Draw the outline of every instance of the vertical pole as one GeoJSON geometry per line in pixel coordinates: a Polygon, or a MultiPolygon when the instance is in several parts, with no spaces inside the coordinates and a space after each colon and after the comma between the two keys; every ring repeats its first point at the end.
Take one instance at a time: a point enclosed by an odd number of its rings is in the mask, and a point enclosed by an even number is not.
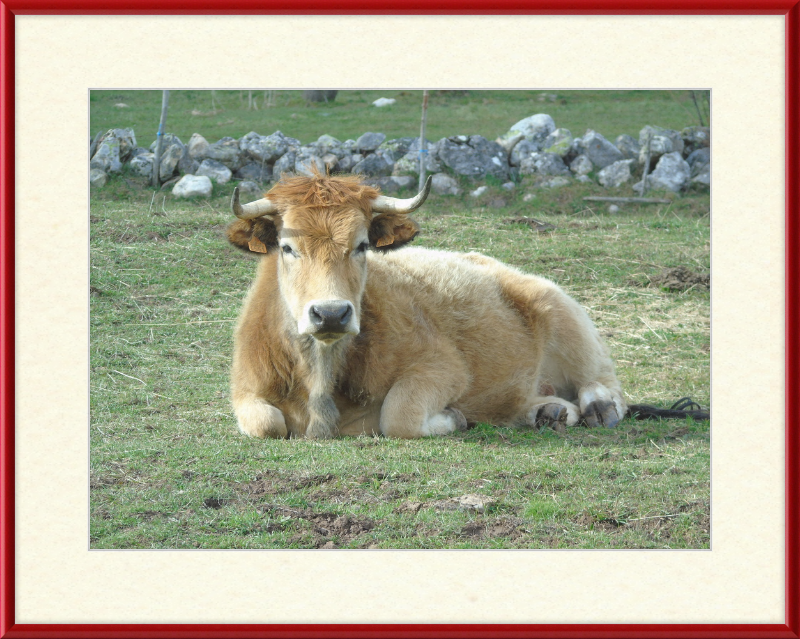
{"type": "Polygon", "coordinates": [[[420,173],[418,190],[421,191],[423,189],[425,182],[426,163],[425,161],[428,151],[425,138],[426,134],[426,123],[428,100],[428,90],[423,90],[423,97],[421,125],[419,156],[419,173],[420,173]]]}
{"type": "Polygon", "coordinates": [[[651,149],[652,133],[648,133],[646,144],[646,156],[643,174],[642,185],[642,189],[641,196],[644,197],[646,193],[647,189],[647,179],[649,171],[651,158],[651,149]]]}
{"type": "Polygon", "coordinates": [[[152,186],[156,187],[160,186],[160,160],[164,131],[167,114],[169,98],[169,90],[162,91],[162,106],[159,126],[157,134],[156,148],[153,165],[152,186]]]}

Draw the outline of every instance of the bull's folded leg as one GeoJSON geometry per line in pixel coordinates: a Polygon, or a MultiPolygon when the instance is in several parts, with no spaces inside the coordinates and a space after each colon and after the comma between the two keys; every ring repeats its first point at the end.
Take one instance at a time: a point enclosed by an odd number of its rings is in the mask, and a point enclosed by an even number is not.
{"type": "Polygon", "coordinates": [[[618,393],[610,390],[600,382],[593,382],[582,387],[579,392],[581,416],[588,427],[603,427],[614,428],[625,414],[626,405],[618,393]]]}
{"type": "Polygon", "coordinates": [[[467,428],[467,421],[461,411],[451,405],[463,392],[469,379],[466,369],[459,366],[458,358],[447,358],[441,355],[426,363],[420,363],[394,384],[387,395],[381,408],[380,425],[381,432],[388,437],[409,438],[443,435],[467,428]]]}
{"type": "Polygon", "coordinates": [[[325,395],[313,396],[309,398],[308,407],[310,418],[304,437],[311,439],[326,439],[331,438],[336,434],[337,430],[336,426],[339,418],[339,413],[333,400],[330,396],[325,395]]]}
{"type": "Polygon", "coordinates": [[[579,421],[579,411],[575,405],[558,397],[551,396],[539,397],[535,404],[529,411],[523,424],[541,429],[548,426],[559,432],[564,432],[566,427],[574,425],[579,421]]]}
{"type": "Polygon", "coordinates": [[[284,438],[288,435],[283,413],[277,408],[260,398],[253,396],[252,397],[236,398],[234,402],[234,408],[239,428],[246,435],[259,438],[284,438]]]}
{"type": "Polygon", "coordinates": [[[565,432],[566,423],[568,412],[566,407],[559,404],[552,403],[540,406],[535,418],[535,426],[540,429],[548,426],[559,432],[565,432]]]}

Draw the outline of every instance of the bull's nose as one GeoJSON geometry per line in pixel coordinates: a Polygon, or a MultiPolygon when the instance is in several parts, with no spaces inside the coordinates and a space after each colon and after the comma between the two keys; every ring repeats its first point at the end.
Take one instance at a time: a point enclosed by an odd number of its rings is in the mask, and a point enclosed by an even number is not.
{"type": "Polygon", "coordinates": [[[342,301],[332,301],[313,304],[309,309],[309,318],[311,323],[317,332],[323,332],[340,333],[344,332],[353,315],[353,307],[350,302],[342,301]]]}

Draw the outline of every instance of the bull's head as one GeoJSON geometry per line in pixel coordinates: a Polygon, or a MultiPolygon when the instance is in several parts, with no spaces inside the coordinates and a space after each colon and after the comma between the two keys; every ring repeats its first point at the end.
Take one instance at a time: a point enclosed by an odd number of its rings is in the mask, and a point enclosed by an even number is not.
{"type": "Polygon", "coordinates": [[[262,199],[248,204],[240,204],[238,188],[233,191],[232,208],[238,219],[228,229],[229,240],[238,247],[250,252],[266,254],[277,250],[277,274],[280,291],[300,335],[311,335],[321,343],[332,344],[347,334],[356,335],[360,332],[361,302],[367,279],[366,250],[393,250],[409,242],[418,234],[419,226],[407,215],[421,206],[429,194],[431,183],[430,177],[422,191],[412,198],[402,199],[380,195],[376,189],[362,184],[358,177],[332,177],[317,175],[311,177],[285,178],[262,199]]]}

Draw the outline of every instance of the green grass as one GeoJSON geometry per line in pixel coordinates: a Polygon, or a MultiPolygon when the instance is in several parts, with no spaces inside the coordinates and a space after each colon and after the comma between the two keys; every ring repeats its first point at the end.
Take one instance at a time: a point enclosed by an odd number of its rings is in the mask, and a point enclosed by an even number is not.
{"type": "MultiPolygon", "coordinates": [[[[233,324],[257,262],[225,244],[222,231],[231,218],[228,207],[232,185],[218,186],[208,201],[184,202],[147,188],[140,179],[126,175],[112,177],[107,188],[93,193],[91,205],[91,548],[384,548],[708,548],[710,543],[710,435],[708,423],[688,420],[624,421],[614,430],[567,429],[566,434],[481,426],[453,436],[414,441],[364,437],[324,441],[254,441],[239,435],[229,404],[227,379],[231,356],[233,324]],[[483,514],[452,509],[450,500],[468,494],[480,494],[492,502],[483,514]]],[[[691,194],[662,206],[626,206],[615,216],[581,198],[609,193],[599,186],[578,184],[549,192],[524,182],[511,194],[494,185],[482,198],[432,196],[416,217],[422,228],[418,245],[457,250],[480,250],[527,271],[552,278],[585,305],[611,348],[625,392],[632,401],[665,405],[687,394],[706,406],[709,401],[709,293],[703,290],[665,291],[646,283],[664,267],[685,266],[700,273],[710,271],[709,195],[691,194]],[[552,233],[538,234],[506,219],[522,215],[534,216],[557,227],[552,233]],[[521,199],[528,192],[537,194],[531,203],[521,199]]],[[[340,137],[358,134],[326,130],[340,137]]]]}
{"type": "MultiPolygon", "coordinates": [[[[238,138],[253,130],[265,135],[278,130],[307,144],[325,132],[341,140],[356,139],[366,131],[383,132],[389,137],[419,136],[422,92],[412,90],[340,91],[334,102],[306,104],[300,91],[277,91],[275,107],[263,107],[263,91],[253,92],[258,99],[259,110],[248,110],[247,91],[217,91],[213,110],[210,91],[171,91],[166,130],[177,135],[185,142],[197,131],[212,142],[226,136],[238,138]],[[398,101],[389,107],[377,108],[370,104],[379,97],[391,97],[398,101]]],[[[636,137],[645,124],[654,124],[679,130],[687,126],[700,124],[688,91],[556,91],[556,102],[539,102],[542,90],[471,91],[467,93],[432,91],[428,111],[426,137],[434,141],[446,136],[479,134],[491,140],[508,131],[515,122],[536,113],[549,113],[558,127],[568,128],[575,136],[582,136],[588,128],[593,128],[612,141],[621,133],[636,137]]],[[[155,139],[161,112],[161,91],[115,90],[91,91],[90,134],[116,127],[133,127],[140,146],[149,146],[155,139]],[[122,102],[127,108],[115,107],[122,102]]]]}

